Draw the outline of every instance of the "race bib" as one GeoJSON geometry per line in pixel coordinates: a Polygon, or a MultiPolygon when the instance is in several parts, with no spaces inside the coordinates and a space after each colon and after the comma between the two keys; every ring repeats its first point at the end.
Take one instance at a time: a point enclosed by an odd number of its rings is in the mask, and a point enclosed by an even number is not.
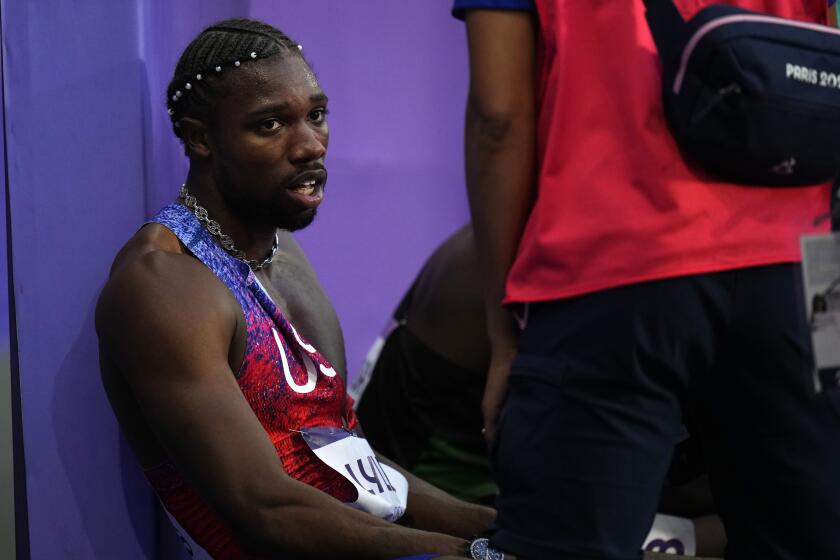
{"type": "Polygon", "coordinates": [[[811,334],[815,365],[814,372],[814,383],[816,391],[840,389],[840,233],[833,234],[806,236],[802,236],[802,265],[805,303],[811,334]]]}
{"type": "Polygon", "coordinates": [[[178,539],[183,546],[187,557],[192,560],[212,560],[212,556],[205,549],[195,542],[189,534],[166,508],[160,501],[162,507],[174,530],[178,539]]]}
{"type": "Polygon", "coordinates": [[[645,541],[643,548],[644,551],[694,556],[696,549],[696,541],[694,525],[692,520],[668,515],[656,514],[653,526],[645,541]]]}
{"type": "Polygon", "coordinates": [[[408,483],[401,473],[379,462],[366,439],[342,428],[316,427],[301,430],[304,439],[318,458],[353,484],[358,492],[358,499],[349,505],[383,519],[393,522],[400,518],[405,511],[407,501],[408,483]]]}

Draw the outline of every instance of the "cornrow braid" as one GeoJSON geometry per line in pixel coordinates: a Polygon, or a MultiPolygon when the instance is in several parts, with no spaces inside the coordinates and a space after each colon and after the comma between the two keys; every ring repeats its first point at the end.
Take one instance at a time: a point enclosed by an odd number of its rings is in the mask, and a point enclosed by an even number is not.
{"type": "Polygon", "coordinates": [[[280,54],[292,53],[302,57],[300,45],[281,31],[272,26],[259,21],[245,18],[234,18],[218,22],[205,29],[186,47],[176,66],[173,77],[167,89],[167,107],[175,136],[182,138],[177,122],[184,117],[207,119],[218,100],[227,93],[224,77],[229,71],[252,60],[268,58],[280,54]]]}

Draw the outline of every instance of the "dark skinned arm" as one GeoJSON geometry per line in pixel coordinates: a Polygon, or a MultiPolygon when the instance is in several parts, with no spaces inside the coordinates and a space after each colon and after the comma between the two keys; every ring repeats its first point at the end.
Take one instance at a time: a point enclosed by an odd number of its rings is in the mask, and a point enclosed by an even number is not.
{"type": "Polygon", "coordinates": [[[407,511],[398,522],[403,525],[430,531],[439,532],[464,538],[468,538],[484,532],[489,529],[496,516],[496,511],[491,508],[462,501],[410,473],[397,464],[377,453],[378,460],[403,474],[408,481],[407,511]]]}
{"type": "Polygon", "coordinates": [[[345,558],[384,559],[425,552],[457,555],[465,542],[459,538],[397,526],[354,509],[316,489],[290,478],[283,470],[274,447],[238,387],[227,359],[238,318],[238,306],[228,290],[202,265],[190,257],[155,250],[115,270],[100,299],[96,314],[101,350],[118,367],[142,410],[145,418],[171,460],[229,526],[248,551],[261,556],[309,559],[345,558]]]}
{"type": "Polygon", "coordinates": [[[535,169],[535,104],[534,81],[536,26],[533,16],[527,12],[472,10],[466,14],[470,69],[470,82],[465,124],[465,144],[466,176],[470,207],[477,249],[484,277],[485,301],[488,335],[491,347],[491,359],[482,407],[488,440],[493,436],[499,411],[505,399],[510,366],[516,351],[515,330],[512,315],[501,306],[507,274],[514,259],[534,193],[535,169]]]}

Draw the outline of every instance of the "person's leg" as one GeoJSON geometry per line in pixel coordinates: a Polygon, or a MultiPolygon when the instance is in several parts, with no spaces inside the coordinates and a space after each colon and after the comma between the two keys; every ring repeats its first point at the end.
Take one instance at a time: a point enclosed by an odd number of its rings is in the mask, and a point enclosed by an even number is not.
{"type": "Polygon", "coordinates": [[[837,393],[814,394],[809,333],[801,293],[801,274],[798,266],[787,265],[743,270],[732,275],[732,298],[735,312],[719,367],[705,386],[702,395],[704,439],[715,497],[728,535],[727,559],[735,560],[828,560],[840,558],[840,411],[837,393]]]}
{"type": "Polygon", "coordinates": [[[724,307],[713,282],[702,276],[628,286],[572,299],[532,305],[510,379],[510,387],[493,452],[499,486],[497,529],[490,543],[526,559],[581,559],[626,560],[642,558],[641,546],[655,515],[658,497],[675,442],[682,433],[679,400],[690,379],[714,361],[714,331],[721,320],[717,310],[724,307]]]}

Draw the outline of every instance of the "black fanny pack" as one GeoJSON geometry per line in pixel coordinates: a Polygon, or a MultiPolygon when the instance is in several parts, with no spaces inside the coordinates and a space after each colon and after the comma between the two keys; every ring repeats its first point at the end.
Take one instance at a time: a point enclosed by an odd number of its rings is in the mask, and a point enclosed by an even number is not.
{"type": "Polygon", "coordinates": [[[684,21],[672,0],[645,0],[647,18],[663,64],[663,100],[665,114],[672,132],[685,158],[702,168],[729,180],[741,183],[770,186],[802,186],[826,183],[840,175],[840,29],[774,17],[730,6],[715,5],[702,9],[689,22],[684,21]]]}

